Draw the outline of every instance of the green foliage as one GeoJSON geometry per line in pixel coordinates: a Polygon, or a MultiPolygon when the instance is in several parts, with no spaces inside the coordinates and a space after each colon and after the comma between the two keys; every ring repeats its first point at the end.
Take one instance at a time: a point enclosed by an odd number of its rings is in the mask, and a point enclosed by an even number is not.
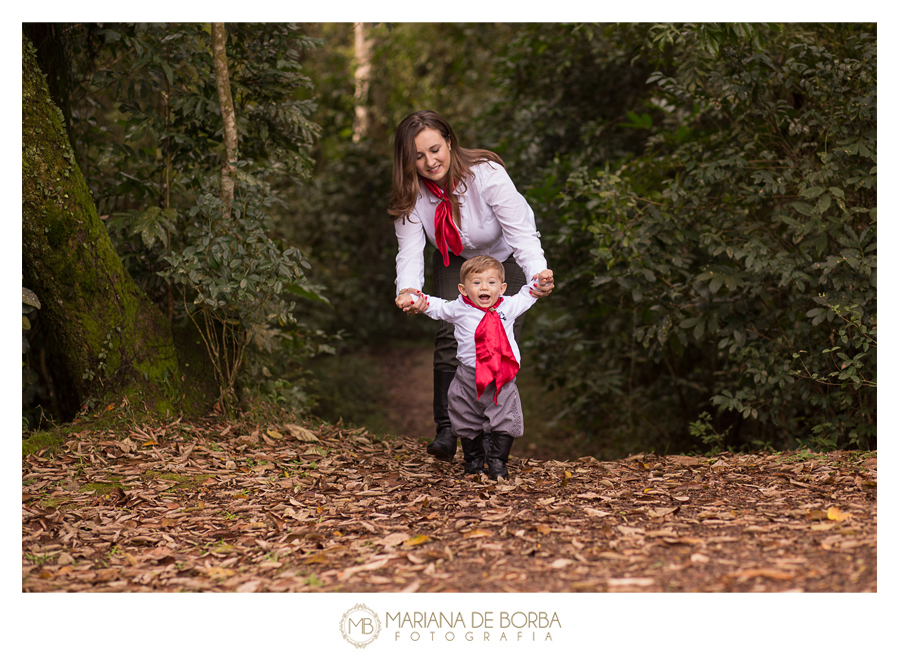
{"type": "MultiPolygon", "coordinates": [[[[189,318],[201,325],[217,376],[222,401],[234,402],[236,380],[242,370],[261,385],[321,349],[325,336],[295,323],[291,311],[297,303],[323,302],[320,290],[309,282],[299,267],[310,267],[295,247],[283,247],[274,238],[279,207],[287,207],[287,193],[307,179],[312,168],[312,148],[320,128],[309,119],[316,106],[311,97],[312,83],[302,70],[303,54],[318,44],[301,34],[296,24],[227,24],[227,48],[230,84],[235,106],[240,155],[233,221],[224,223],[214,181],[224,152],[223,129],[212,62],[208,23],[110,24],[66,27],[70,43],[88,45],[94,53],[93,71],[75,93],[73,125],[82,146],[79,156],[96,202],[120,257],[137,283],[178,322],[189,318]]],[[[302,404],[304,393],[294,389],[287,397],[302,404]]]]}
{"type": "MultiPolygon", "coordinates": [[[[159,202],[199,187],[204,176],[218,169],[223,142],[221,121],[210,50],[208,24],[146,24],[106,26],[98,32],[108,52],[91,81],[91,93],[107,92],[102,101],[115,107],[116,126],[99,124],[107,118],[84,111],[83,123],[100,125],[107,133],[119,129],[121,140],[88,140],[92,147],[86,156],[97,168],[93,190],[101,213],[146,204],[149,199],[159,202]]],[[[319,128],[308,119],[316,107],[311,99],[294,98],[298,90],[311,89],[312,84],[300,67],[301,49],[314,47],[314,42],[301,35],[294,24],[229,24],[228,56],[231,88],[235,103],[238,137],[247,177],[269,182],[286,176],[295,181],[304,180],[311,167],[310,150],[319,128]]]]}
{"type": "Polygon", "coordinates": [[[537,342],[546,355],[542,363],[547,375],[560,385],[574,388],[569,404],[589,425],[607,421],[610,407],[660,414],[669,409],[681,411],[658,416],[658,434],[671,439],[707,404],[733,425],[736,442],[810,440],[837,447],[871,445],[875,438],[875,364],[876,286],[876,39],[854,27],[830,25],[779,30],[664,26],[664,34],[678,29],[680,37],[669,41],[666,67],[648,77],[651,124],[634,112],[629,128],[643,132],[643,152],[620,160],[573,155],[559,221],[558,272],[568,278],[566,314],[555,321],[555,336],[537,342]],[[802,354],[807,377],[797,377],[794,353],[802,354]],[[840,318],[847,308],[856,315],[840,318]]]}
{"type": "Polygon", "coordinates": [[[712,415],[705,411],[700,413],[698,419],[690,423],[689,428],[690,435],[701,440],[706,445],[709,447],[709,452],[716,455],[726,449],[725,440],[728,430],[721,432],[716,431],[712,423],[712,415]]]}
{"type": "Polygon", "coordinates": [[[165,257],[170,267],[160,273],[164,278],[178,285],[183,292],[185,314],[197,325],[213,363],[220,390],[220,402],[227,405],[235,395],[234,386],[242,364],[245,350],[257,334],[271,334],[270,323],[282,326],[295,321],[292,314],[295,304],[285,298],[288,288],[309,298],[324,301],[316,288],[308,283],[300,267],[310,267],[295,247],[282,248],[270,238],[264,228],[266,203],[272,200],[263,189],[244,183],[232,205],[232,221],[223,221],[223,203],[212,180],[187,214],[194,219],[185,230],[187,246],[165,257]]]}

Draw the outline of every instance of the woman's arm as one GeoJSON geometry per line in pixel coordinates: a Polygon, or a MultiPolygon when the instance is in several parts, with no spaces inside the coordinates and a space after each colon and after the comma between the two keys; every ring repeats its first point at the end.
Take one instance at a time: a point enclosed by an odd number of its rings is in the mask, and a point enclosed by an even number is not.
{"type": "Polygon", "coordinates": [[[529,279],[547,269],[547,264],[536,227],[533,211],[523,196],[519,193],[507,172],[502,166],[488,164],[480,167],[482,193],[501,226],[503,237],[513,250],[514,258],[529,279]]]}
{"type": "Polygon", "coordinates": [[[424,251],[426,243],[426,238],[423,226],[413,210],[409,218],[394,221],[394,225],[398,243],[398,252],[396,258],[396,270],[397,276],[395,280],[396,290],[399,295],[400,290],[409,289],[420,290],[424,284],[424,251]]]}

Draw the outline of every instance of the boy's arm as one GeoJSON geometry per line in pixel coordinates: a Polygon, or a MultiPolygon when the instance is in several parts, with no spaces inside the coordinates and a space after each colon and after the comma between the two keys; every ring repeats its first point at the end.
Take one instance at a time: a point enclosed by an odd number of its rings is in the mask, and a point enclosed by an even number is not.
{"type": "Polygon", "coordinates": [[[400,293],[395,301],[400,309],[407,307],[416,303],[420,295],[426,299],[426,307],[423,313],[436,320],[453,321],[454,315],[451,311],[454,305],[448,300],[422,293],[400,293]]]}
{"type": "Polygon", "coordinates": [[[525,312],[535,304],[539,298],[532,296],[531,291],[533,288],[533,283],[527,283],[514,295],[505,297],[504,303],[502,307],[508,316],[513,318],[517,317],[525,312]]]}

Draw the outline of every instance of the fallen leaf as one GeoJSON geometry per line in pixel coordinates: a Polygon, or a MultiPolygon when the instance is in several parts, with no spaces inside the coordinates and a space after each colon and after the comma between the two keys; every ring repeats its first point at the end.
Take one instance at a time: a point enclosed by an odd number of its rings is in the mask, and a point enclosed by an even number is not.
{"type": "Polygon", "coordinates": [[[688,537],[662,537],[662,541],[668,544],[682,544],[691,545],[700,544],[704,543],[702,539],[698,538],[688,537]]]}
{"type": "Polygon", "coordinates": [[[420,534],[410,538],[405,541],[403,545],[410,546],[415,546],[420,545],[429,541],[430,537],[427,535],[420,534]]]}
{"type": "Polygon", "coordinates": [[[681,507],[659,507],[649,512],[647,516],[659,518],[677,512],[681,507]]]}
{"type": "Polygon", "coordinates": [[[487,537],[492,536],[493,532],[489,529],[483,528],[477,528],[463,533],[463,537],[464,536],[468,538],[487,537]]]}
{"type": "Polygon", "coordinates": [[[655,580],[651,578],[637,577],[625,577],[623,578],[612,578],[608,579],[608,586],[611,588],[634,587],[651,587],[655,584],[655,580]]]}
{"type": "Polygon", "coordinates": [[[827,512],[828,519],[833,521],[842,522],[851,517],[852,514],[843,512],[836,507],[830,507],[827,512]]]}
{"type": "Polygon", "coordinates": [[[599,558],[615,560],[623,560],[627,561],[629,559],[628,556],[613,552],[609,551],[605,551],[597,554],[598,559],[599,558]]]}
{"type": "Polygon", "coordinates": [[[210,578],[227,578],[232,576],[236,573],[234,570],[225,568],[218,567],[210,567],[205,570],[205,575],[210,578]]]}
{"type": "Polygon", "coordinates": [[[297,439],[306,442],[319,442],[319,438],[309,430],[297,425],[289,424],[284,427],[297,439]]]}
{"type": "Polygon", "coordinates": [[[387,547],[390,546],[395,546],[410,540],[410,535],[406,533],[399,532],[395,533],[392,533],[374,543],[376,543],[387,547]]]}
{"type": "Polygon", "coordinates": [[[776,580],[790,580],[794,578],[796,574],[791,572],[765,568],[747,569],[732,574],[742,581],[753,578],[760,577],[776,580]]]}
{"type": "Polygon", "coordinates": [[[263,582],[259,580],[251,580],[239,586],[236,591],[243,593],[248,593],[257,592],[260,588],[263,582]]]}
{"type": "Polygon", "coordinates": [[[550,567],[554,569],[558,569],[566,567],[573,563],[573,560],[562,558],[560,558],[551,563],[550,567]]]}

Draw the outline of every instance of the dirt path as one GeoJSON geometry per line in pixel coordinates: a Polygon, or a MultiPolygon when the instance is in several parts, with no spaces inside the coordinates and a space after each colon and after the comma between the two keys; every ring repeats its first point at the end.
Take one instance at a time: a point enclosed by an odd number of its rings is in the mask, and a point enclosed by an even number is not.
{"type": "Polygon", "coordinates": [[[433,418],[433,351],[429,345],[400,348],[383,348],[377,352],[381,365],[383,378],[390,403],[385,411],[385,424],[395,435],[404,436],[433,438],[435,430],[433,418]]]}
{"type": "Polygon", "coordinates": [[[199,425],[178,421],[166,425],[80,433],[56,454],[23,458],[22,591],[315,591],[444,592],[875,591],[877,583],[877,459],[874,453],[720,455],[716,458],[638,456],[615,462],[510,460],[511,480],[494,483],[482,477],[463,478],[459,461],[449,466],[429,459],[413,438],[377,440],[363,432],[327,426],[237,427],[213,420],[199,425]]]}

